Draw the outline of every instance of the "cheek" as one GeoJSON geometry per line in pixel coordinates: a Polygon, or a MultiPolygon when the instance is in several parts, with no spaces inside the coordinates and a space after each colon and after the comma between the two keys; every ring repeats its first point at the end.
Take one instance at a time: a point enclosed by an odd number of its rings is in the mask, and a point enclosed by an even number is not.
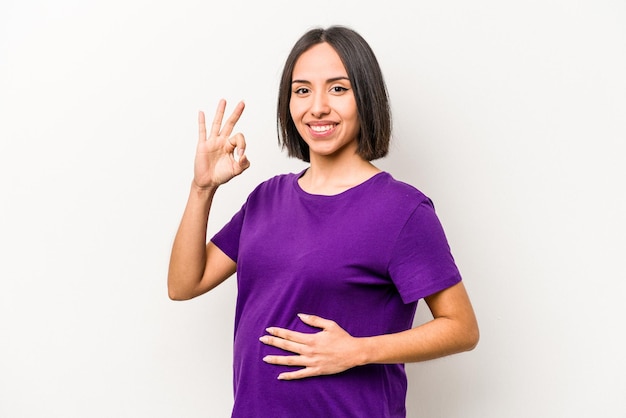
{"type": "Polygon", "coordinates": [[[358,111],[357,107],[356,102],[353,96],[346,96],[343,100],[339,101],[336,106],[337,110],[342,114],[344,119],[353,121],[358,120],[358,111]]]}
{"type": "Polygon", "coordinates": [[[291,101],[289,107],[290,112],[291,116],[295,123],[298,123],[300,118],[301,118],[302,112],[302,106],[297,103],[298,102],[291,101]]]}
{"type": "Polygon", "coordinates": [[[360,126],[359,125],[359,120],[358,113],[356,109],[350,108],[346,108],[343,113],[343,117],[342,118],[344,122],[350,126],[352,130],[359,130],[360,126]]]}

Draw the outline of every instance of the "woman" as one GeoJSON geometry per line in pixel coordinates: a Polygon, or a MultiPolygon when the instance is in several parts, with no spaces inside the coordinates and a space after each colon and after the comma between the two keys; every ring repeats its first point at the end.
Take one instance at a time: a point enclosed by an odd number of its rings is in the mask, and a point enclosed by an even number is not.
{"type": "Polygon", "coordinates": [[[478,342],[478,329],[474,313],[431,201],[414,187],[398,181],[370,162],[387,154],[392,127],[386,88],[377,60],[365,39],[349,28],[337,26],[310,30],[297,41],[287,59],[280,84],[278,106],[279,141],[290,155],[311,163],[302,173],[278,175],[257,186],[239,212],[206,245],[206,230],[212,200],[218,187],[249,167],[243,134],[230,135],[245,107],[241,102],[222,126],[226,103],[221,100],[207,136],[203,112],[199,116],[199,139],[190,196],[173,246],[168,279],[169,296],[176,300],[193,298],[210,290],[237,272],[238,293],[235,321],[234,358],[234,404],[232,417],[405,417],[406,377],[403,364],[436,358],[472,349],[478,342]],[[417,302],[423,298],[433,314],[433,320],[412,329],[417,302]]]}

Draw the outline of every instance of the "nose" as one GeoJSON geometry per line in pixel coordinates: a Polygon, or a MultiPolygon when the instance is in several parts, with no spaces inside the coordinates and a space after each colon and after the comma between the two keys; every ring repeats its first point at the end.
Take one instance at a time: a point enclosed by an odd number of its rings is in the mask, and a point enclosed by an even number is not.
{"type": "Polygon", "coordinates": [[[327,95],[325,91],[318,91],[312,96],[311,109],[310,108],[311,113],[314,117],[319,118],[330,113],[330,108],[328,99],[327,95]]]}

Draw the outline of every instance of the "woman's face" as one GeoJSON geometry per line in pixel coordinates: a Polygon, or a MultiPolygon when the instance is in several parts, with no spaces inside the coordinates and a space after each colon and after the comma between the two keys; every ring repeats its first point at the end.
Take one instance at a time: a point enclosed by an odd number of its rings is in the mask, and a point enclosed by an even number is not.
{"type": "Polygon", "coordinates": [[[359,126],[357,105],[347,72],[338,54],[328,43],[320,43],[315,45],[301,55],[295,64],[292,76],[292,85],[290,103],[290,113],[298,131],[309,147],[311,160],[320,157],[335,157],[347,155],[356,155],[359,126]]]}

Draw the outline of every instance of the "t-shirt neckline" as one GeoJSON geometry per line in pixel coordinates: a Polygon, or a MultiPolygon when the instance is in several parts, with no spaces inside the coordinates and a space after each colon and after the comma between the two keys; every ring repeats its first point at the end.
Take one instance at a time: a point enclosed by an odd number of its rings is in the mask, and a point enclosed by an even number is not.
{"type": "Polygon", "coordinates": [[[339,199],[343,197],[359,191],[373,183],[378,178],[389,174],[386,171],[382,170],[364,181],[341,192],[333,195],[316,194],[307,192],[300,186],[298,181],[308,169],[308,167],[300,172],[293,175],[293,180],[292,180],[294,188],[299,195],[309,199],[339,199]]]}

